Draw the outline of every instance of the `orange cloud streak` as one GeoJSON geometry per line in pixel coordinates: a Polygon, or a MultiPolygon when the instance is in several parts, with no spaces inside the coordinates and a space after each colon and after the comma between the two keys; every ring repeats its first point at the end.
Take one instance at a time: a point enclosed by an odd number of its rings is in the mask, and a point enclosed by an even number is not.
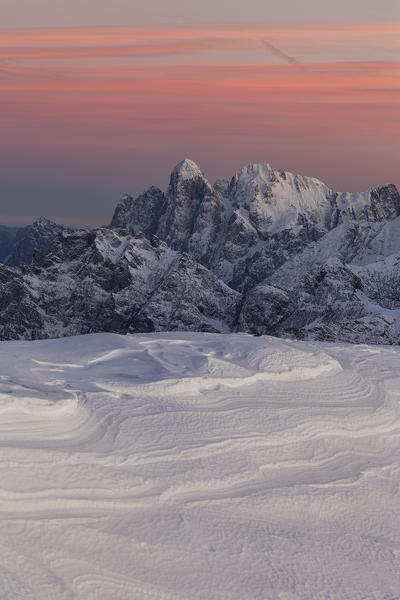
{"type": "Polygon", "coordinates": [[[340,45],[346,47],[368,45],[375,40],[381,40],[390,48],[400,49],[400,22],[395,22],[298,25],[282,27],[273,26],[235,27],[131,27],[109,28],[57,29],[10,31],[2,31],[0,39],[0,57],[11,59],[96,57],[129,55],[148,56],[192,53],[201,50],[208,52],[218,47],[228,47],[241,41],[262,40],[268,44],[287,43],[293,46],[327,49],[340,45]]]}
{"type": "MultiPolygon", "coordinates": [[[[45,45],[15,47],[0,47],[0,58],[7,61],[12,60],[54,59],[67,58],[71,59],[82,58],[116,58],[126,56],[143,57],[181,55],[215,51],[227,46],[226,40],[203,38],[205,39],[177,40],[161,40],[150,44],[141,42],[134,43],[103,45],[71,45],[70,47],[54,46],[49,47],[45,45]]],[[[231,39],[230,46],[237,46],[240,41],[231,39]]]]}
{"type": "Polygon", "coordinates": [[[99,103],[111,94],[115,101],[123,100],[124,94],[139,94],[146,97],[155,94],[165,100],[178,95],[184,100],[192,98],[211,99],[214,103],[219,99],[235,103],[239,99],[257,99],[266,94],[280,95],[280,101],[291,103],[301,100],[315,101],[317,93],[319,101],[350,101],[352,96],[363,102],[376,102],[387,92],[399,92],[400,62],[383,62],[318,64],[299,67],[295,65],[258,66],[260,65],[203,67],[187,66],[167,67],[155,64],[151,68],[117,67],[108,70],[84,69],[79,76],[36,78],[36,71],[29,77],[29,69],[24,69],[25,77],[5,79],[1,84],[2,95],[29,93],[31,100],[45,101],[47,93],[51,96],[61,93],[77,94],[79,102],[91,101],[94,95],[99,103]]]}
{"type": "Polygon", "coordinates": [[[119,45],[132,42],[133,37],[137,40],[184,39],[226,39],[249,38],[271,36],[275,38],[304,37],[316,36],[321,38],[332,37],[363,37],[396,35],[400,34],[400,21],[391,22],[339,23],[303,25],[299,24],[291,26],[215,27],[176,27],[170,26],[150,27],[65,28],[14,30],[3,30],[0,39],[0,47],[14,46],[23,47],[41,46],[74,45],[84,46],[97,45],[119,45]]]}
{"type": "Polygon", "coordinates": [[[1,83],[0,111],[3,128],[14,133],[13,137],[5,135],[7,143],[20,143],[23,135],[26,143],[58,143],[85,143],[85,139],[91,143],[108,144],[113,137],[124,144],[135,133],[146,130],[156,136],[164,132],[205,134],[214,128],[220,131],[239,131],[244,135],[266,134],[272,127],[285,128],[298,119],[294,109],[306,119],[309,136],[329,128],[334,137],[339,130],[343,136],[347,127],[392,135],[400,133],[400,123],[397,117],[400,98],[400,89],[394,86],[400,75],[400,63],[341,64],[309,66],[305,69],[287,65],[244,68],[199,68],[187,67],[117,70],[107,73],[88,73],[87,77],[61,79],[9,78],[1,83]],[[288,113],[291,119],[285,123],[288,113]],[[369,117],[361,118],[362,113],[369,117]]]}

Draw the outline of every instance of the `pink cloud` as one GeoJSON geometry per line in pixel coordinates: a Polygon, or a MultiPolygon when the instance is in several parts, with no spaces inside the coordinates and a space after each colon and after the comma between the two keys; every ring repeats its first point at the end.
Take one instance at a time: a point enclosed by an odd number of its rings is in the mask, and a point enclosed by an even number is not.
{"type": "Polygon", "coordinates": [[[279,44],[288,44],[290,48],[311,49],[321,52],[332,50],[339,46],[350,50],[355,47],[366,49],[376,42],[382,42],[386,49],[399,49],[400,21],[396,22],[320,24],[288,26],[221,27],[137,27],[27,30],[15,31],[3,31],[0,40],[0,53],[3,58],[17,60],[43,58],[114,57],[123,56],[157,56],[184,55],[202,52],[207,55],[218,49],[229,49],[233,46],[251,40],[259,40],[283,55],[290,56],[284,48],[280,49],[279,44]]]}
{"type": "Polygon", "coordinates": [[[381,155],[399,139],[400,60],[335,60],[338,49],[362,54],[377,41],[394,50],[400,39],[400,23],[365,23],[287,27],[211,28],[139,28],[11,31],[2,33],[0,42],[0,87],[0,124],[3,132],[0,147],[43,149],[66,148],[127,148],[139,153],[142,148],[164,148],[170,152],[211,147],[225,156],[238,151],[239,145],[250,156],[255,147],[270,146],[284,153],[287,147],[313,146],[316,156],[326,151],[326,146],[353,148],[355,155],[369,146],[381,155]],[[319,52],[318,62],[304,59],[319,52]],[[258,38],[263,48],[255,43],[258,38]]]}

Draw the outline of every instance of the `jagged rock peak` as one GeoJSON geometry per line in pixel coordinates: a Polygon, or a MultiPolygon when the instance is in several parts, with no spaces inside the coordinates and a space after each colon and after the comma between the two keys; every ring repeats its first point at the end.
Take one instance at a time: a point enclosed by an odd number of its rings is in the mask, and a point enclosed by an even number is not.
{"type": "Polygon", "coordinates": [[[182,161],[176,165],[171,174],[171,179],[189,180],[199,178],[197,177],[205,178],[201,170],[197,164],[192,160],[187,158],[182,161]]]}
{"type": "Polygon", "coordinates": [[[26,228],[26,234],[13,249],[12,253],[6,258],[6,264],[10,266],[30,265],[32,259],[34,250],[39,250],[43,255],[47,254],[60,233],[67,228],[54,222],[42,216],[41,216],[30,226],[26,228]]]}
{"type": "Polygon", "coordinates": [[[42,228],[58,228],[60,229],[64,227],[47,218],[43,216],[40,216],[34,221],[30,227],[35,229],[42,228]]]}
{"type": "Polygon", "coordinates": [[[125,193],[120,197],[119,204],[125,203],[133,199],[132,195],[128,194],[129,193],[125,193]]]}
{"type": "Polygon", "coordinates": [[[111,223],[111,228],[118,227],[127,228],[133,235],[141,231],[147,235],[150,236],[156,232],[159,220],[163,212],[165,199],[164,194],[159,188],[152,186],[135,198],[128,194],[124,194],[117,205],[111,223]]]}

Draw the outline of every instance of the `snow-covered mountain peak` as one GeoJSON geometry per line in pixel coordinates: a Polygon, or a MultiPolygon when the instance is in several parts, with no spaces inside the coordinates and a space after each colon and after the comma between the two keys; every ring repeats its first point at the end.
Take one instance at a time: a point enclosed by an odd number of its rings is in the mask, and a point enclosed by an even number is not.
{"type": "Polygon", "coordinates": [[[171,174],[171,179],[175,178],[181,180],[188,180],[195,179],[199,177],[204,178],[204,176],[201,170],[197,164],[192,160],[187,158],[182,161],[176,165],[171,174]]]}
{"type": "Polygon", "coordinates": [[[5,261],[9,266],[24,265],[30,264],[35,250],[39,250],[43,255],[47,254],[60,233],[66,229],[66,228],[42,216],[35,220],[33,224],[26,229],[26,234],[13,249],[13,251],[5,261]]]}
{"type": "Polygon", "coordinates": [[[273,168],[267,163],[245,165],[232,179],[230,185],[231,196],[235,204],[242,210],[248,211],[250,219],[257,228],[271,234],[295,227],[306,219],[324,229],[329,219],[331,208],[331,199],[333,192],[318,179],[296,175],[273,168]]]}
{"type": "MultiPolygon", "coordinates": [[[[155,234],[175,251],[185,252],[218,275],[225,283],[242,292],[263,281],[289,259],[342,223],[355,221],[380,224],[395,219],[400,213],[400,196],[394,186],[384,186],[359,194],[338,194],[317,178],[299,175],[274,168],[266,162],[245,165],[228,182],[218,178],[213,187],[204,177],[200,168],[191,159],[184,159],[172,171],[170,184],[165,194],[157,188],[151,188],[135,199],[128,196],[118,204],[110,227],[125,227],[133,236],[141,231],[148,237],[155,234]]],[[[384,247],[394,246],[388,243],[384,247]]]]}
{"type": "Polygon", "coordinates": [[[57,230],[62,231],[60,230],[64,227],[47,218],[43,216],[40,216],[34,221],[30,227],[31,230],[47,230],[45,231],[57,230]]]}
{"type": "Polygon", "coordinates": [[[163,211],[165,198],[163,192],[155,186],[151,186],[136,198],[128,194],[123,195],[117,205],[111,223],[111,227],[126,228],[134,235],[139,232],[142,232],[149,236],[155,233],[157,229],[158,223],[163,211]]]}
{"type": "Polygon", "coordinates": [[[234,175],[233,179],[237,181],[238,180],[242,180],[248,179],[252,181],[257,180],[261,181],[266,182],[270,181],[271,175],[273,171],[272,167],[267,163],[251,163],[244,166],[234,175]]]}
{"type": "Polygon", "coordinates": [[[323,182],[316,178],[312,177],[294,174],[290,172],[273,168],[270,163],[259,163],[249,164],[243,167],[236,173],[232,179],[231,184],[234,185],[239,183],[242,186],[250,185],[254,187],[256,185],[279,185],[282,187],[294,186],[302,188],[305,190],[315,188],[322,189],[324,192],[329,189],[323,182]]]}
{"type": "Polygon", "coordinates": [[[32,226],[39,225],[55,225],[55,223],[47,218],[43,216],[40,216],[33,222],[32,226]]]}

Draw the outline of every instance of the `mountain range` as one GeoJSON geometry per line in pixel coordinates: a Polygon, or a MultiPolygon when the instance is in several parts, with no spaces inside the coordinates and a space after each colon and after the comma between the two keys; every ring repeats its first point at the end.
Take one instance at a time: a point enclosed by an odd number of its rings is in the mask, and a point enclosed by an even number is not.
{"type": "Polygon", "coordinates": [[[0,267],[0,339],[36,339],[101,331],[130,332],[185,330],[219,332],[240,331],[289,337],[372,343],[398,343],[400,338],[400,197],[395,185],[385,185],[359,194],[335,192],[319,180],[274,169],[265,163],[245,166],[229,181],[217,180],[212,186],[194,161],[187,159],[175,166],[166,192],[152,186],[137,197],[124,195],[117,205],[109,227],[71,230],[41,218],[15,238],[15,243],[7,246],[8,256],[0,267]]]}

